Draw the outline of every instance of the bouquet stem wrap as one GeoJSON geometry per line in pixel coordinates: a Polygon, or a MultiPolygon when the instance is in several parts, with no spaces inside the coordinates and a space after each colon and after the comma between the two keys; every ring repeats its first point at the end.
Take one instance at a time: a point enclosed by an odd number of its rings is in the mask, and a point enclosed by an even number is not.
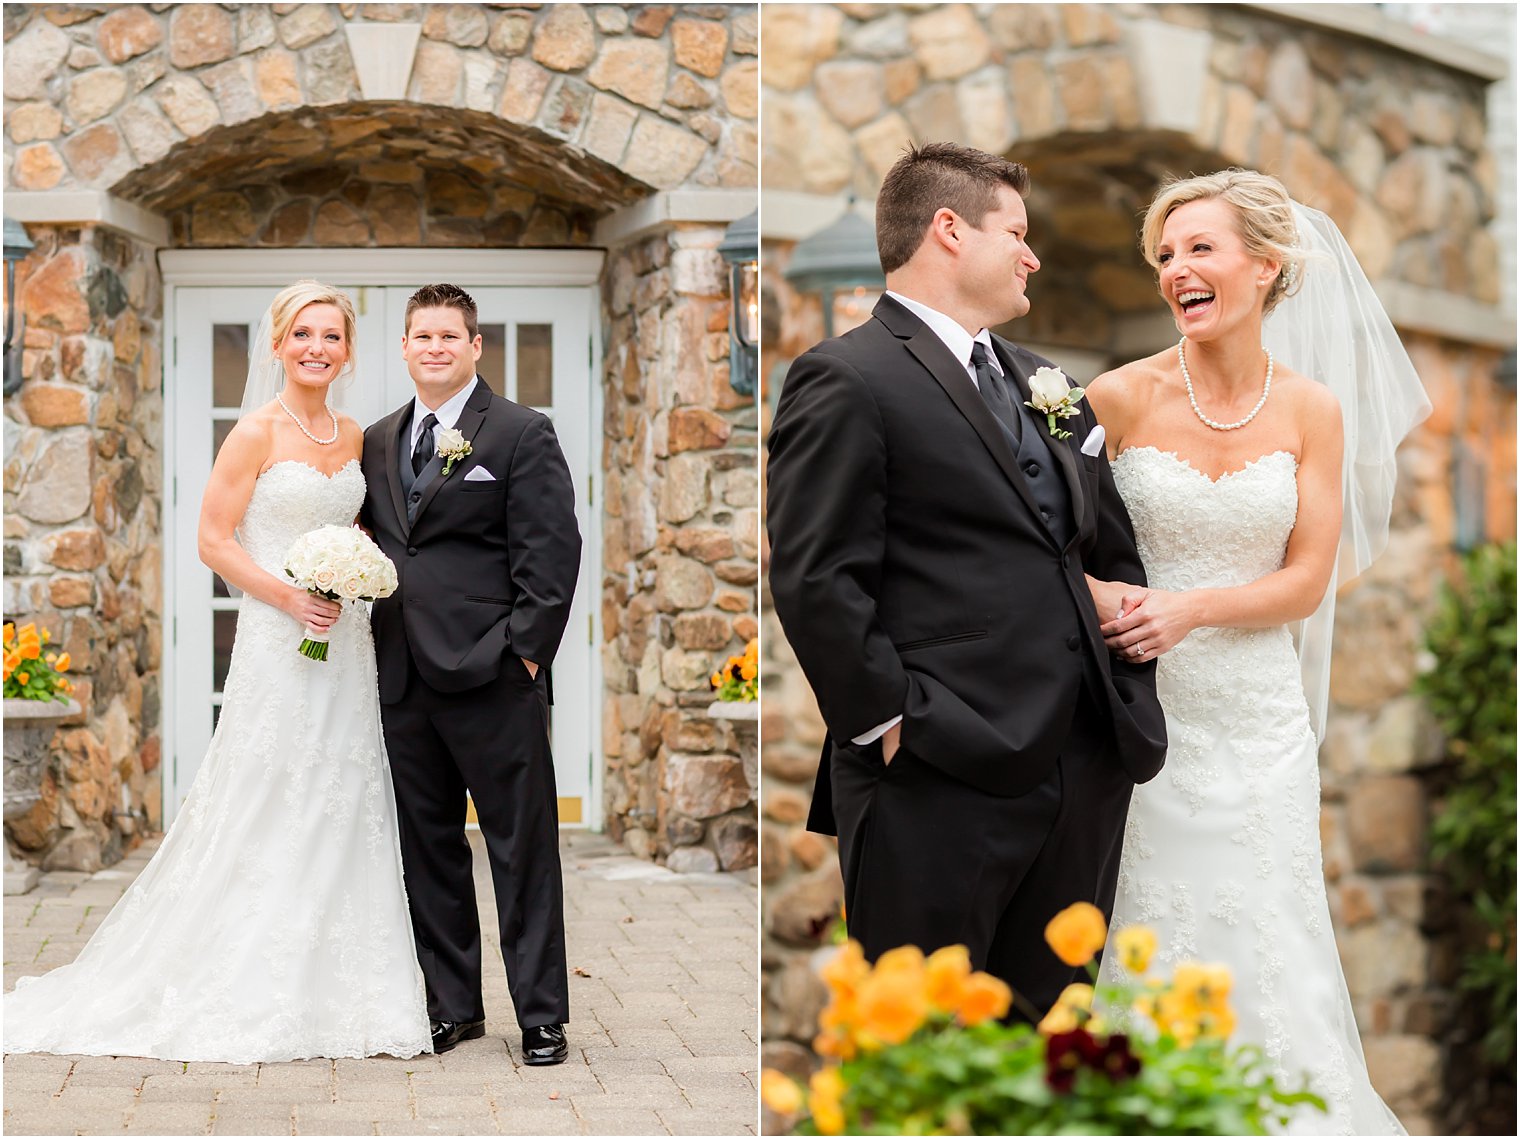
{"type": "MultiPolygon", "coordinates": [[[[395,567],[368,535],[358,528],[332,525],[313,530],[296,539],[284,559],[284,572],[295,584],[313,594],[337,602],[370,601],[393,594],[399,583],[395,567]]],[[[330,631],[323,633],[306,626],[297,651],[313,661],[327,661],[330,631]]]]}

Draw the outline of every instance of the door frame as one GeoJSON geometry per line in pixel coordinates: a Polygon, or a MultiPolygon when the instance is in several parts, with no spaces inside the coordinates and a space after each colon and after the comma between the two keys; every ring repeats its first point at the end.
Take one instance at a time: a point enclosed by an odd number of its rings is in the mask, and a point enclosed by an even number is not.
{"type": "MultiPolygon", "coordinates": [[[[606,256],[604,250],[488,249],[298,249],[159,250],[157,257],[163,285],[164,373],[163,461],[165,486],[172,486],[178,436],[177,405],[167,381],[174,371],[178,288],[280,286],[312,275],[319,254],[321,278],[361,286],[411,285],[418,281],[448,280],[464,288],[586,286],[590,340],[588,358],[590,454],[593,465],[604,452],[601,306],[597,290],[606,256]]],[[[599,596],[587,599],[591,625],[589,646],[591,771],[581,827],[598,831],[604,826],[603,794],[606,760],[600,749],[604,682],[601,647],[601,608],[599,596]]],[[[160,615],[166,626],[162,671],[160,724],[164,756],[174,756],[176,726],[173,713],[177,660],[172,629],[178,543],[194,537],[176,534],[167,523],[161,533],[164,579],[160,615]]],[[[588,520],[582,543],[589,587],[600,592],[601,582],[603,512],[594,475],[606,473],[595,466],[587,490],[588,520]]],[[[167,818],[175,810],[167,785],[161,801],[167,818]]],[[[160,779],[167,784],[170,764],[162,765],[160,779]]]]}

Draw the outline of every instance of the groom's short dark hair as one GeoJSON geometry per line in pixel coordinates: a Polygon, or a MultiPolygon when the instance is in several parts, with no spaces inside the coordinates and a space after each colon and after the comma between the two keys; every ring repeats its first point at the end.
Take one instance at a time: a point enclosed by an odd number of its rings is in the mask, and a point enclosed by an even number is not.
{"type": "Polygon", "coordinates": [[[407,303],[404,316],[404,329],[409,334],[411,315],[420,308],[452,308],[461,312],[468,336],[472,341],[479,334],[476,302],[469,294],[457,286],[445,283],[425,285],[410,297],[407,303]]]}
{"type": "Polygon", "coordinates": [[[987,213],[997,207],[999,187],[1008,186],[1024,197],[1029,192],[1029,173],[1022,164],[976,149],[945,141],[915,146],[911,145],[884,178],[876,203],[876,228],[878,251],[883,271],[889,274],[907,263],[920,247],[936,211],[947,207],[978,229],[987,213]]]}

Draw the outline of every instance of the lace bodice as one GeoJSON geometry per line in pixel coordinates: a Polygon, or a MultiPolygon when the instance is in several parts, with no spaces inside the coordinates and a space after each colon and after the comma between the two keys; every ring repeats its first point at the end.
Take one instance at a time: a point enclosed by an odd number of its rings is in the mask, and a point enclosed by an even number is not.
{"type": "Polygon", "coordinates": [[[357,517],[366,489],[359,459],[352,459],[330,477],[306,463],[294,460],[278,461],[259,477],[236,536],[257,565],[284,580],[283,561],[292,543],[301,535],[325,525],[348,525],[357,517]]]}
{"type": "Polygon", "coordinates": [[[1151,586],[1171,590],[1226,587],[1247,584],[1279,569],[1297,516],[1296,458],[1288,451],[1277,450],[1213,480],[1173,453],[1147,446],[1125,449],[1112,464],[1114,476],[1133,523],[1138,549],[1151,586]]]}

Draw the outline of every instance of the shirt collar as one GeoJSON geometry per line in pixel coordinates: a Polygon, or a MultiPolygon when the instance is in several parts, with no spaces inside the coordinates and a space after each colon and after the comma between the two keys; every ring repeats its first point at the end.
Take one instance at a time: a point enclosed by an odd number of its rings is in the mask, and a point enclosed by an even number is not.
{"type": "Polygon", "coordinates": [[[927,325],[941,340],[960,363],[969,369],[973,344],[979,342],[986,346],[990,367],[999,375],[1004,371],[993,347],[989,331],[984,327],[973,337],[957,322],[948,316],[918,301],[887,289],[886,294],[901,304],[927,325]]]}
{"type": "Polygon", "coordinates": [[[414,446],[423,420],[429,413],[436,416],[440,427],[451,429],[455,427],[465,406],[480,380],[478,376],[436,410],[428,409],[418,397],[414,396],[414,403],[411,434],[414,446]]]}

